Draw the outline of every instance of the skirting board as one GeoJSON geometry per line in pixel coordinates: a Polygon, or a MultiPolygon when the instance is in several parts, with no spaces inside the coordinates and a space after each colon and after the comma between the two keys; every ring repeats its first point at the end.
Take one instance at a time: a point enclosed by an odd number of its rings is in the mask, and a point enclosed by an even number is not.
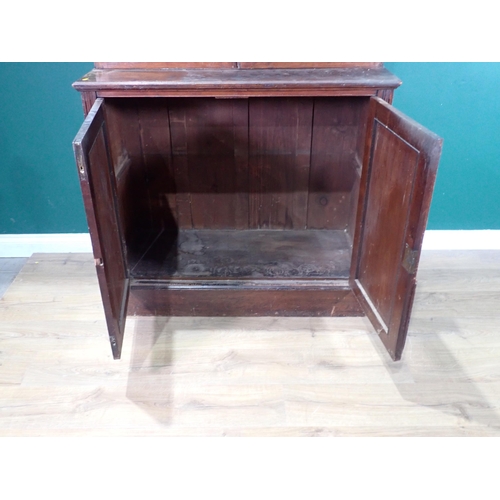
{"type": "Polygon", "coordinates": [[[29,257],[34,253],[92,253],[92,249],[90,237],[88,233],[75,234],[69,233],[64,233],[60,234],[8,234],[0,235],[0,257],[29,257]]]}
{"type": "MultiPolygon", "coordinates": [[[[89,233],[79,234],[10,234],[0,235],[0,257],[29,257],[34,253],[92,253],[92,248],[89,233]]],[[[423,250],[500,250],[500,230],[429,230],[425,232],[423,250]]]]}

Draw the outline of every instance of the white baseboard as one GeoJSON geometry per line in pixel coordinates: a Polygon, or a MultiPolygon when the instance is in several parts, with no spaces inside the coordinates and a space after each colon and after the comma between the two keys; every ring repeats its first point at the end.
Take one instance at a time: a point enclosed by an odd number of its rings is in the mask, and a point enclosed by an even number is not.
{"type": "MultiPolygon", "coordinates": [[[[92,253],[92,248],[89,233],[80,234],[28,234],[0,235],[0,257],[29,257],[34,253],[92,253]]],[[[425,234],[423,244],[423,250],[500,250],[500,230],[428,230],[425,234]]]]}
{"type": "Polygon", "coordinates": [[[429,230],[425,232],[423,243],[423,250],[500,250],[500,230],[429,230]]]}
{"type": "Polygon", "coordinates": [[[90,237],[89,233],[74,234],[10,234],[0,235],[0,257],[29,257],[34,253],[92,253],[92,249],[90,237]]]}

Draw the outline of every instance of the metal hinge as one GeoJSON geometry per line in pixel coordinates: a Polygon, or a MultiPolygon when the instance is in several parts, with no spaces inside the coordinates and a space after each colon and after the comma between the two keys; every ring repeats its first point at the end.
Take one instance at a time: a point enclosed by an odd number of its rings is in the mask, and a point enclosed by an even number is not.
{"type": "Polygon", "coordinates": [[[417,270],[418,252],[417,250],[412,250],[408,244],[405,245],[405,251],[402,264],[409,274],[415,274],[417,270]]]}

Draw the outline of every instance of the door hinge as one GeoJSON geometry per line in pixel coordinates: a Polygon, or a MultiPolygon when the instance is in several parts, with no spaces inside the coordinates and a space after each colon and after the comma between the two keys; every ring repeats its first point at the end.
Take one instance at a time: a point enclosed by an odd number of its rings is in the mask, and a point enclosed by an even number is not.
{"type": "Polygon", "coordinates": [[[402,264],[403,266],[409,274],[415,274],[417,270],[418,252],[417,250],[412,250],[408,244],[405,245],[405,251],[402,264]]]}

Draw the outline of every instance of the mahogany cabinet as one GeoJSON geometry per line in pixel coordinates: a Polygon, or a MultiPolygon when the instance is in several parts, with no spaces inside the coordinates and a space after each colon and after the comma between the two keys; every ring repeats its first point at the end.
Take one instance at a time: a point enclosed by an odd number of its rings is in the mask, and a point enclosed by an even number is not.
{"type": "Polygon", "coordinates": [[[126,315],[264,316],[368,316],[393,359],[400,359],[405,342],[416,283],[415,279],[441,148],[441,139],[391,106],[393,91],[402,83],[379,63],[96,63],[95,69],[73,84],[81,92],[86,118],[73,143],[113,355],[120,358],[126,315]]]}

